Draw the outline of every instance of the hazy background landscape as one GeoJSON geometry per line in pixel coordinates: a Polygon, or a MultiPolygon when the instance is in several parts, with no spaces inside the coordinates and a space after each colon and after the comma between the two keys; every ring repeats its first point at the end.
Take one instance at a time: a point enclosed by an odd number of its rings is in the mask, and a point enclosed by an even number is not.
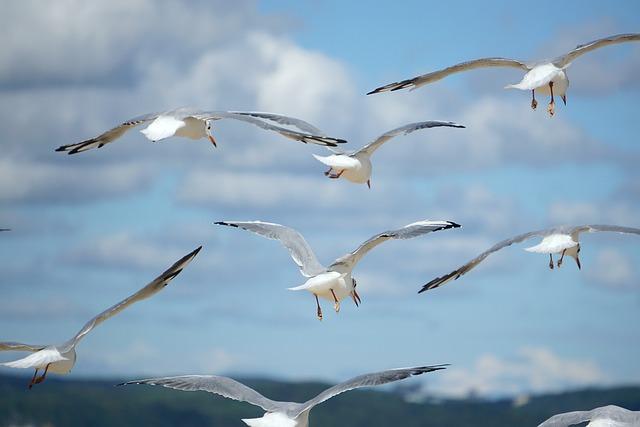
{"type": "MultiPolygon", "coordinates": [[[[400,384],[421,387],[441,399],[511,402],[516,396],[640,385],[640,243],[636,236],[584,235],[581,272],[570,262],[551,272],[545,256],[525,253],[520,246],[505,250],[459,281],[419,296],[420,285],[453,269],[502,238],[556,224],[609,223],[640,227],[640,177],[637,129],[640,64],[639,43],[602,49],[578,60],[569,68],[568,106],[556,105],[556,117],[547,117],[544,97],[533,113],[528,93],[501,89],[520,80],[518,71],[496,69],[456,76],[414,92],[363,96],[374,87],[476,57],[503,56],[527,59],[550,57],[593,39],[640,29],[640,2],[540,1],[533,15],[528,4],[459,2],[430,4],[420,1],[372,4],[332,1],[163,1],[30,1],[6,3],[0,16],[0,226],[14,230],[0,236],[3,273],[0,282],[0,341],[61,342],[76,332],[87,319],[141,287],[182,255],[203,243],[201,255],[166,290],[99,327],[79,345],[77,366],[65,382],[52,377],[29,393],[25,378],[2,377],[1,423],[45,422],[62,390],[72,408],[113,399],[114,408],[131,400],[164,407],[176,398],[190,415],[195,402],[209,402],[204,417],[232,413],[233,426],[256,410],[207,396],[167,394],[150,388],[125,390],[106,387],[122,378],[178,374],[224,374],[277,381],[334,383],[365,372],[410,365],[452,363],[451,368],[400,384]],[[372,188],[326,179],[311,153],[324,154],[323,148],[305,146],[239,123],[214,123],[218,149],[207,142],[176,139],[151,144],[136,129],[106,148],[73,156],[54,152],[55,147],[89,138],[135,115],[185,105],[214,110],[264,110],[301,117],[356,148],[389,129],[414,121],[436,119],[460,122],[468,129],[432,129],[396,139],[375,153],[372,188]],[[276,242],[211,224],[217,220],[263,220],[286,224],[301,231],[325,263],[350,250],[375,233],[425,218],[456,220],[463,228],[379,246],[354,270],[363,304],[358,308],[345,301],[338,315],[325,303],[325,320],[317,322],[313,296],[285,290],[303,282],[294,264],[276,242]],[[35,404],[34,395],[53,399],[35,404]]],[[[326,426],[331,407],[363,412],[368,394],[355,394],[318,408],[314,424],[326,426]]],[[[616,402],[601,399],[532,411],[521,425],[532,425],[555,412],[616,402]]],[[[412,425],[464,425],[425,421],[440,406],[407,406],[404,416],[424,419],[412,425]]],[[[311,389],[282,387],[282,396],[308,398],[311,389]]],[[[640,410],[637,387],[619,401],[640,410]]],[[[472,403],[454,414],[485,409],[472,403]]],[[[2,353],[0,361],[12,360],[21,354],[2,353]]],[[[54,425],[70,425],[58,417],[54,425]]]]}

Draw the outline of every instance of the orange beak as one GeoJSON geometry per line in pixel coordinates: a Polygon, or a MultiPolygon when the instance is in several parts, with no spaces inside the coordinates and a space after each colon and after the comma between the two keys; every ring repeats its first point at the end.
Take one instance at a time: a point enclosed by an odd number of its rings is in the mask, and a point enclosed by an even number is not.
{"type": "Polygon", "coordinates": [[[214,146],[215,147],[217,148],[217,145],[215,140],[211,134],[209,134],[208,137],[211,142],[214,146]]]}
{"type": "Polygon", "coordinates": [[[361,302],[361,299],[358,294],[356,290],[354,289],[351,294],[353,300],[356,306],[358,307],[361,302]]]}

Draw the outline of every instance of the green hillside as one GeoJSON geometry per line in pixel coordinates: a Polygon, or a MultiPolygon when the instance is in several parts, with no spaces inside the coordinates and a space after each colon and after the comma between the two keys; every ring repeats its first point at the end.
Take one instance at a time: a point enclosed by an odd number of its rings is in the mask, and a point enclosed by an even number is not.
{"type": "MultiPolygon", "coordinates": [[[[35,426],[194,426],[239,427],[245,425],[239,419],[261,416],[261,411],[253,406],[221,398],[203,392],[187,393],[146,386],[113,387],[118,380],[103,381],[47,379],[46,383],[28,390],[25,377],[0,376],[0,426],[30,425],[35,426]]],[[[589,409],[607,404],[615,404],[634,410],[640,410],[640,386],[604,389],[592,389],[532,397],[527,404],[515,408],[510,400],[485,401],[479,400],[445,400],[427,399],[426,403],[409,403],[398,393],[374,391],[360,391],[347,393],[317,407],[311,414],[311,425],[318,427],[387,427],[392,425],[406,427],[426,426],[431,427],[495,427],[534,426],[555,413],[580,409],[589,409]]],[[[246,380],[248,384],[270,397],[280,400],[305,401],[328,386],[317,383],[289,383],[261,380],[246,380]]]]}

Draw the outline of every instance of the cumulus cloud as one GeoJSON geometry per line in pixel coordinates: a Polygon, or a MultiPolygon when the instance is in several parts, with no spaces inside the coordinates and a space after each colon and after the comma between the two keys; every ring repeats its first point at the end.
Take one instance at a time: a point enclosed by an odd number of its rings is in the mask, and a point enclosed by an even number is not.
{"type": "Polygon", "coordinates": [[[486,354],[478,357],[472,367],[468,368],[454,367],[447,369],[447,375],[438,378],[438,382],[431,387],[440,393],[451,396],[462,397],[475,393],[485,396],[505,396],[526,393],[536,393],[562,390],[571,387],[583,387],[607,381],[607,376],[597,364],[587,359],[579,359],[565,358],[545,347],[521,347],[513,358],[506,359],[492,354],[486,354]]]}

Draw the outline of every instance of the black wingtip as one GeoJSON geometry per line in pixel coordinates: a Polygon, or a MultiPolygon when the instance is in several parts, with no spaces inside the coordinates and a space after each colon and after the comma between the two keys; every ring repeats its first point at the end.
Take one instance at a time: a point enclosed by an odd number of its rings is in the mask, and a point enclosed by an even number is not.
{"type": "Polygon", "coordinates": [[[221,221],[214,222],[214,225],[222,225],[227,226],[234,227],[238,228],[238,225],[235,224],[222,221],[221,221]]]}
{"type": "Polygon", "coordinates": [[[337,139],[335,140],[336,144],[344,144],[348,142],[347,140],[343,139],[337,139]]]}
{"type": "Polygon", "coordinates": [[[57,152],[62,152],[66,151],[66,146],[61,146],[57,148],[54,150],[57,152]]]}
{"type": "Polygon", "coordinates": [[[451,228],[458,228],[462,227],[461,225],[452,221],[448,221],[451,226],[451,228]]]}

